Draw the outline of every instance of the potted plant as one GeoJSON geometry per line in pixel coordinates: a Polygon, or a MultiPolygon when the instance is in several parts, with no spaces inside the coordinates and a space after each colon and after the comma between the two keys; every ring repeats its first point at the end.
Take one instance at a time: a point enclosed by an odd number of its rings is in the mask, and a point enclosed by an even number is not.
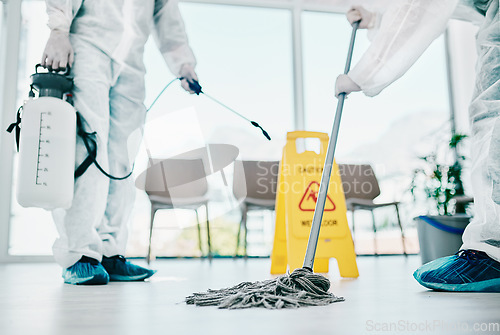
{"type": "Polygon", "coordinates": [[[433,204],[429,214],[415,218],[418,222],[417,226],[421,252],[422,262],[424,263],[437,258],[447,256],[458,251],[462,243],[462,234],[471,217],[466,213],[466,206],[472,199],[465,196],[462,178],[463,165],[466,157],[458,153],[458,146],[467,136],[463,134],[453,134],[447,149],[443,152],[437,150],[428,155],[420,157],[423,164],[414,171],[410,187],[410,191],[415,200],[419,192],[423,192],[428,200],[433,204]]]}

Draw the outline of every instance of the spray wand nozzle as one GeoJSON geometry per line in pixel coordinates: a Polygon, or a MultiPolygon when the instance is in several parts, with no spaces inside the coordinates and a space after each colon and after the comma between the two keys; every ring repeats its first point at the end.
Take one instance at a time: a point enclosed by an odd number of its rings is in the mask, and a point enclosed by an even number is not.
{"type": "Polygon", "coordinates": [[[265,137],[269,140],[271,140],[271,137],[269,135],[258,123],[247,118],[221,102],[202,91],[202,88],[198,81],[194,80],[190,81],[183,77],[180,77],[179,80],[181,80],[186,79],[188,83],[189,87],[194,93],[198,95],[203,94],[210,99],[221,106],[237,115],[238,116],[249,122],[255,127],[259,128],[262,132],[265,137]]]}
{"type": "MultiPolygon", "coordinates": [[[[194,80],[194,78],[192,82],[186,79],[186,82],[187,80],[190,89],[197,95],[204,94],[204,93],[202,90],[202,88],[198,81],[194,80]]],[[[182,80],[186,78],[180,77],[182,78],[178,78],[181,80],[182,80]]]]}

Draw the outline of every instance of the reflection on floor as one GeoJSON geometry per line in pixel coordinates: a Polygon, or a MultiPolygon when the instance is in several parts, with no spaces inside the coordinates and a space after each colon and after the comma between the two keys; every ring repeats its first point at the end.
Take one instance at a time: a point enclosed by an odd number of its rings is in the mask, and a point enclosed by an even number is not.
{"type": "Polygon", "coordinates": [[[418,256],[382,256],[378,257],[358,257],[359,279],[343,279],[339,277],[335,262],[331,260],[329,277],[332,281],[332,291],[347,300],[324,307],[312,307],[293,310],[274,311],[259,309],[227,311],[214,308],[200,308],[184,305],[183,300],[186,295],[209,288],[221,288],[242,282],[269,279],[270,259],[216,259],[210,264],[207,260],[187,259],[160,260],[151,265],[159,270],[151,282],[111,283],[105,286],[79,287],[62,284],[59,267],[54,264],[0,264],[0,334],[13,335],[48,334],[52,335],[149,334],[320,334],[459,334],[500,334],[500,294],[445,293],[429,291],[419,285],[410,275],[421,264],[418,256]]]}

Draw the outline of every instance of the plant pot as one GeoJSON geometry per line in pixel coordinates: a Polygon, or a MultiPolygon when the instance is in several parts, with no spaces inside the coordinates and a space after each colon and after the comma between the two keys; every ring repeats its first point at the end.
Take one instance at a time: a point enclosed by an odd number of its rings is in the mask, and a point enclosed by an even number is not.
{"type": "Polygon", "coordinates": [[[444,216],[422,216],[416,217],[418,234],[420,247],[420,253],[423,265],[424,264],[438,258],[452,255],[458,251],[462,244],[462,235],[471,218],[470,216],[463,214],[462,215],[444,216]]]}

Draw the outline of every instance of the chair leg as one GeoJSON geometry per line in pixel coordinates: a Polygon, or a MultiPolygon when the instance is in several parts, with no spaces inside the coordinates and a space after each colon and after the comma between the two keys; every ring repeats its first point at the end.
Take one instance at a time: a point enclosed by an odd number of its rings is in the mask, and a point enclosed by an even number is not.
{"type": "Polygon", "coordinates": [[[239,225],[236,240],[236,247],[235,249],[234,258],[238,257],[239,253],[238,252],[240,244],[240,238],[242,222],[240,220],[239,225]]]}
{"type": "Polygon", "coordinates": [[[239,255],[240,239],[241,233],[241,229],[243,225],[243,219],[245,214],[246,208],[247,207],[242,204],[240,205],[241,215],[241,221],[240,219],[237,235],[236,242],[236,246],[235,253],[234,257],[237,257],[239,255]]]}
{"type": "Polygon", "coordinates": [[[152,236],[154,219],[156,211],[156,209],[154,205],[152,203],[151,210],[151,219],[150,223],[149,242],[147,258],[147,264],[149,265],[151,260],[152,242],[152,236]]]}
{"type": "Polygon", "coordinates": [[[209,217],[208,204],[205,204],[206,219],[207,233],[207,238],[208,252],[208,256],[210,262],[212,259],[211,239],[210,234],[210,226],[209,217]]]}
{"type": "Polygon", "coordinates": [[[198,209],[195,209],[197,224],[198,239],[199,249],[202,256],[203,256],[202,240],[201,237],[201,229],[199,217],[198,209]]]}
{"type": "Polygon", "coordinates": [[[374,239],[374,253],[377,257],[378,256],[377,247],[377,243],[376,234],[377,230],[376,227],[376,223],[374,214],[373,210],[369,210],[371,211],[373,225],[374,239]]]}
{"type": "MultiPolygon", "coordinates": [[[[245,203],[241,203],[241,216],[240,229],[243,228],[243,235],[244,233],[243,241],[243,255],[246,259],[248,255],[247,252],[247,225],[248,211],[248,207],[245,203]]],[[[238,237],[238,243],[239,241],[239,235],[238,237]]]]}
{"type": "Polygon", "coordinates": [[[407,251],[406,253],[405,238],[401,222],[400,218],[399,209],[397,204],[395,204],[397,219],[398,223],[401,233],[402,244],[403,248],[403,252],[405,256],[408,256],[407,251]]]}
{"type": "Polygon", "coordinates": [[[355,213],[355,209],[354,207],[351,209],[352,213],[352,236],[353,244],[355,247],[355,215],[354,211],[355,213]]]}
{"type": "Polygon", "coordinates": [[[248,208],[245,204],[243,211],[242,220],[242,224],[244,232],[244,256],[246,260],[248,256],[247,251],[247,218],[248,208]]]}

